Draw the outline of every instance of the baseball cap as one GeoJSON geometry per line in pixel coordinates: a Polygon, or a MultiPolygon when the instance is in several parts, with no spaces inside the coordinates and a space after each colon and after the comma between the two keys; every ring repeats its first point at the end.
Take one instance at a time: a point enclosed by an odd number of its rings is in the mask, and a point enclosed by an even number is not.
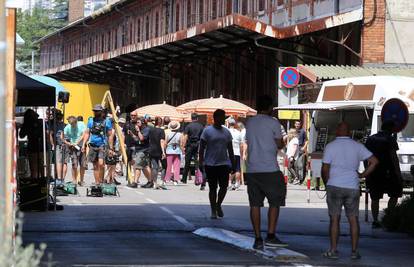
{"type": "Polygon", "coordinates": [[[98,104],[94,106],[92,110],[95,111],[103,111],[104,109],[101,104],[98,104]]]}

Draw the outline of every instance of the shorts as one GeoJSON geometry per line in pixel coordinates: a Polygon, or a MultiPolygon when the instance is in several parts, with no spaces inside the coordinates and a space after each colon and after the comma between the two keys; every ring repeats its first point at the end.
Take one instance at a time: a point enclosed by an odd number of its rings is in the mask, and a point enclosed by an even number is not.
{"type": "Polygon", "coordinates": [[[219,187],[227,190],[229,179],[230,168],[226,165],[221,165],[219,166],[205,166],[205,170],[210,191],[213,191],[217,190],[218,185],[219,187]]]}
{"type": "Polygon", "coordinates": [[[373,200],[377,200],[382,199],[384,194],[387,193],[389,197],[393,197],[397,198],[402,197],[403,189],[402,181],[401,183],[397,178],[391,178],[387,179],[383,177],[374,176],[370,176],[367,180],[367,187],[369,190],[370,198],[373,200]]]}
{"type": "Polygon", "coordinates": [[[77,167],[77,166],[84,167],[87,165],[87,161],[86,158],[85,153],[84,153],[80,151],[72,150],[70,154],[70,158],[71,160],[72,166],[77,167]]]}
{"type": "Polygon", "coordinates": [[[342,211],[342,206],[344,206],[346,216],[349,217],[355,216],[358,217],[359,215],[360,191],[359,189],[353,189],[337,187],[327,185],[327,197],[326,199],[328,207],[329,215],[332,216],[340,216],[342,211]]]}
{"type": "Polygon", "coordinates": [[[141,151],[135,151],[132,156],[132,158],[134,162],[134,167],[137,169],[142,169],[147,167],[150,166],[150,159],[149,154],[141,151]]]}
{"type": "Polygon", "coordinates": [[[283,173],[280,171],[275,172],[259,173],[246,173],[247,185],[249,200],[250,207],[263,207],[265,197],[268,201],[270,207],[276,207],[285,206],[285,204],[287,189],[283,173]]]}
{"type": "Polygon", "coordinates": [[[69,162],[70,156],[70,152],[66,145],[59,145],[57,146],[56,147],[56,162],[61,164],[65,164],[69,162]]]}
{"type": "Polygon", "coordinates": [[[235,167],[235,172],[240,172],[241,170],[241,157],[236,155],[235,156],[235,164],[236,162],[235,167]]]}
{"type": "Polygon", "coordinates": [[[105,157],[105,146],[93,147],[95,146],[89,146],[89,150],[88,157],[89,162],[95,163],[96,162],[100,159],[104,159],[105,157]]]}

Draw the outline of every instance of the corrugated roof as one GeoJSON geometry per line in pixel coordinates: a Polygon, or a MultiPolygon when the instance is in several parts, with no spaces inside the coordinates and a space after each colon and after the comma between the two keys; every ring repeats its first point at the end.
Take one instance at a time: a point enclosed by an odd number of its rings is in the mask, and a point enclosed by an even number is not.
{"type": "Polygon", "coordinates": [[[371,66],[363,67],[359,66],[329,65],[298,65],[299,72],[304,76],[310,80],[314,82],[324,80],[331,80],[336,79],[353,77],[372,76],[378,76],[382,75],[389,76],[401,76],[414,77],[414,67],[402,66],[393,66],[391,67],[387,66],[369,67],[371,66]]]}

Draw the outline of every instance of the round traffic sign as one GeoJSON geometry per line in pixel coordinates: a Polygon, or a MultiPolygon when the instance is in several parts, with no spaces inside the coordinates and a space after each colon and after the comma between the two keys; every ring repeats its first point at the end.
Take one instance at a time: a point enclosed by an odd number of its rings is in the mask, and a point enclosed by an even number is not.
{"type": "Polygon", "coordinates": [[[383,106],[381,113],[381,121],[383,122],[391,120],[395,123],[395,127],[393,131],[394,132],[396,133],[402,131],[406,126],[408,122],[409,118],[409,112],[407,107],[405,103],[399,99],[395,98],[392,98],[387,101],[383,106]]]}
{"type": "Polygon", "coordinates": [[[298,71],[297,70],[297,69],[290,67],[288,67],[284,69],[281,74],[281,84],[286,88],[292,88],[298,85],[300,76],[298,71]]]}

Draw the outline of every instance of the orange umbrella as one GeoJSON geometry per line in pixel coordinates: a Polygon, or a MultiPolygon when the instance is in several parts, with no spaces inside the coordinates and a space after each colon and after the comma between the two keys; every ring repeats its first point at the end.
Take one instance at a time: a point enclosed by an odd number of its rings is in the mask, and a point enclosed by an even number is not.
{"type": "Polygon", "coordinates": [[[197,106],[202,103],[210,99],[211,98],[205,98],[203,99],[199,99],[187,102],[177,107],[177,111],[185,113],[191,113],[195,112],[197,106]]]}
{"type": "Polygon", "coordinates": [[[212,98],[204,100],[197,104],[194,111],[201,114],[209,114],[213,113],[217,109],[224,109],[227,115],[245,116],[249,116],[256,115],[257,111],[242,103],[230,99],[224,98],[221,94],[219,98],[212,98]]]}
{"type": "Polygon", "coordinates": [[[191,119],[189,115],[188,114],[184,114],[177,111],[176,107],[169,105],[164,101],[162,104],[157,104],[145,106],[141,107],[136,110],[138,116],[143,116],[147,115],[153,118],[156,117],[163,117],[161,118],[168,116],[171,120],[182,121],[191,121],[191,119]]]}

